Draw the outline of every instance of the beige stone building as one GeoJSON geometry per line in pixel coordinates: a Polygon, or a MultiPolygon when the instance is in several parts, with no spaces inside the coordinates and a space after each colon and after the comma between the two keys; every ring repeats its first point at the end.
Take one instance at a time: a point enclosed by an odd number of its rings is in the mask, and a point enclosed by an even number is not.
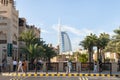
{"type": "Polygon", "coordinates": [[[2,59],[6,58],[8,62],[8,63],[13,61],[10,60],[17,58],[21,57],[20,56],[19,48],[22,46],[24,46],[25,43],[23,42],[18,42],[18,38],[20,34],[24,31],[28,29],[33,29],[35,33],[37,38],[40,38],[40,29],[37,28],[33,25],[27,25],[26,23],[26,19],[24,18],[19,18],[19,14],[18,10],[16,10],[14,2],[14,0],[0,0],[0,64],[2,61],[2,59]]]}
{"type": "Polygon", "coordinates": [[[19,31],[18,22],[18,12],[15,7],[14,2],[13,0],[0,0],[0,63],[4,57],[5,58],[9,61],[8,62],[13,59],[12,58],[13,56],[13,58],[18,55],[18,50],[17,52],[18,46],[18,29],[19,31]]]}

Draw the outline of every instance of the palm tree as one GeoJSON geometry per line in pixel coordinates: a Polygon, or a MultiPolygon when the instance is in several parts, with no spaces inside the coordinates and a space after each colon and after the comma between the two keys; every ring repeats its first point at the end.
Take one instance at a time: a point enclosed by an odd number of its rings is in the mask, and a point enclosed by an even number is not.
{"type": "Polygon", "coordinates": [[[101,33],[97,41],[97,46],[96,44],[97,48],[97,59],[100,59],[101,57],[101,53],[103,57],[104,54],[101,52],[103,52],[103,48],[104,50],[110,40],[110,38],[109,34],[103,33],[101,33]]]}
{"type": "Polygon", "coordinates": [[[21,41],[25,42],[26,46],[30,46],[28,45],[33,44],[36,38],[33,30],[29,30],[25,31],[20,34],[19,41],[21,41]]]}
{"type": "Polygon", "coordinates": [[[97,40],[97,36],[96,35],[91,33],[90,35],[86,36],[84,40],[82,41],[81,41],[80,45],[81,45],[85,48],[83,49],[87,49],[89,54],[89,60],[88,58],[89,62],[92,62],[93,49],[93,48],[95,45],[97,40]]]}
{"type": "Polygon", "coordinates": [[[107,51],[114,52],[119,55],[120,53],[120,26],[119,28],[114,30],[115,35],[112,36],[112,38],[109,42],[104,51],[106,52],[107,51]]]}
{"type": "Polygon", "coordinates": [[[26,55],[28,57],[29,56],[28,60],[29,59],[30,60],[32,55],[33,58],[33,54],[35,58],[35,54],[36,55],[34,51],[31,50],[34,50],[35,47],[37,49],[38,48],[40,52],[38,52],[38,53],[42,54],[38,56],[40,57],[44,56],[42,55],[43,51],[43,45],[46,43],[40,38],[36,38],[36,35],[35,35],[33,30],[26,30],[28,31],[24,31],[24,32],[20,34],[19,41],[23,41],[25,44],[22,48],[21,46],[22,52],[23,53],[25,53],[21,55],[26,55]]]}
{"type": "Polygon", "coordinates": [[[50,63],[50,59],[54,57],[55,56],[57,56],[57,51],[56,53],[52,47],[47,47],[49,46],[45,44],[43,47],[44,47],[44,57],[48,62],[49,63],[50,63]]]}
{"type": "Polygon", "coordinates": [[[20,35],[19,40],[25,42],[26,45],[21,49],[26,53],[27,53],[27,56],[29,56],[29,60],[32,58],[38,58],[38,57],[43,59],[44,58],[48,60],[50,63],[50,59],[58,54],[52,49],[54,48],[48,47],[48,45],[44,43],[46,42],[40,39],[41,38],[36,38],[34,33],[33,30],[29,30],[25,32],[24,32],[20,35]]]}

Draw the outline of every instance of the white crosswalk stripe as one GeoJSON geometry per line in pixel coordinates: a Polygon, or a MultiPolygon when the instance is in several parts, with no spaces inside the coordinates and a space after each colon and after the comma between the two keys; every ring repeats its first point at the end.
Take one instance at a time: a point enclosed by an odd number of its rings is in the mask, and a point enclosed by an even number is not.
{"type": "Polygon", "coordinates": [[[79,76],[79,80],[88,80],[88,78],[84,76],[80,77],[79,76]]]}

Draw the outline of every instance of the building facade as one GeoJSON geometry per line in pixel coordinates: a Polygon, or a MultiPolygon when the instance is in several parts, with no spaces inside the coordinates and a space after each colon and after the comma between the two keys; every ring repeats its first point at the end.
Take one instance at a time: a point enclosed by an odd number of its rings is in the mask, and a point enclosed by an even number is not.
{"type": "Polygon", "coordinates": [[[0,0],[0,64],[4,58],[7,59],[8,63],[13,61],[11,60],[14,59],[19,59],[20,55],[20,53],[19,48],[25,45],[25,43],[23,42],[18,41],[18,38],[22,32],[27,30],[30,29],[34,30],[35,33],[37,38],[40,38],[40,29],[37,28],[33,25],[27,25],[26,23],[26,19],[24,18],[19,18],[19,14],[18,10],[16,10],[15,4],[14,0],[0,0]]]}
{"type": "Polygon", "coordinates": [[[2,61],[2,59],[6,58],[9,63],[10,59],[11,61],[13,56],[13,58],[18,55],[18,50],[17,52],[18,46],[18,29],[19,31],[18,22],[19,22],[18,19],[18,12],[15,7],[14,0],[0,0],[0,59],[1,59],[0,61],[2,61]]]}

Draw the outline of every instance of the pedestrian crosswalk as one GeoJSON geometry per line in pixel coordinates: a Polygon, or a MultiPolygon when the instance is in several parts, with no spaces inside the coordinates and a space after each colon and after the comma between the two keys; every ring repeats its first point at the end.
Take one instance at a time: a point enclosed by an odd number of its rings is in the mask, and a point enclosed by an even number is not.
{"type": "MultiPolygon", "coordinates": [[[[48,77],[50,78],[44,77],[37,77],[37,79],[35,79],[35,76],[34,79],[35,80],[38,80],[38,78],[41,80],[55,80],[53,79],[58,80],[69,80],[67,79],[72,80],[87,80],[89,79],[85,76],[81,76],[83,77],[60,77],[62,78],[58,77],[48,77]]],[[[12,79],[9,80],[22,80],[24,79],[16,78],[12,78],[12,79]]],[[[23,80],[29,80],[27,78],[23,80]]],[[[29,79],[30,80],[33,78],[29,79]]]]}
{"type": "Polygon", "coordinates": [[[79,77],[79,80],[87,80],[89,79],[85,76],[81,76],[83,77],[79,77]]]}

